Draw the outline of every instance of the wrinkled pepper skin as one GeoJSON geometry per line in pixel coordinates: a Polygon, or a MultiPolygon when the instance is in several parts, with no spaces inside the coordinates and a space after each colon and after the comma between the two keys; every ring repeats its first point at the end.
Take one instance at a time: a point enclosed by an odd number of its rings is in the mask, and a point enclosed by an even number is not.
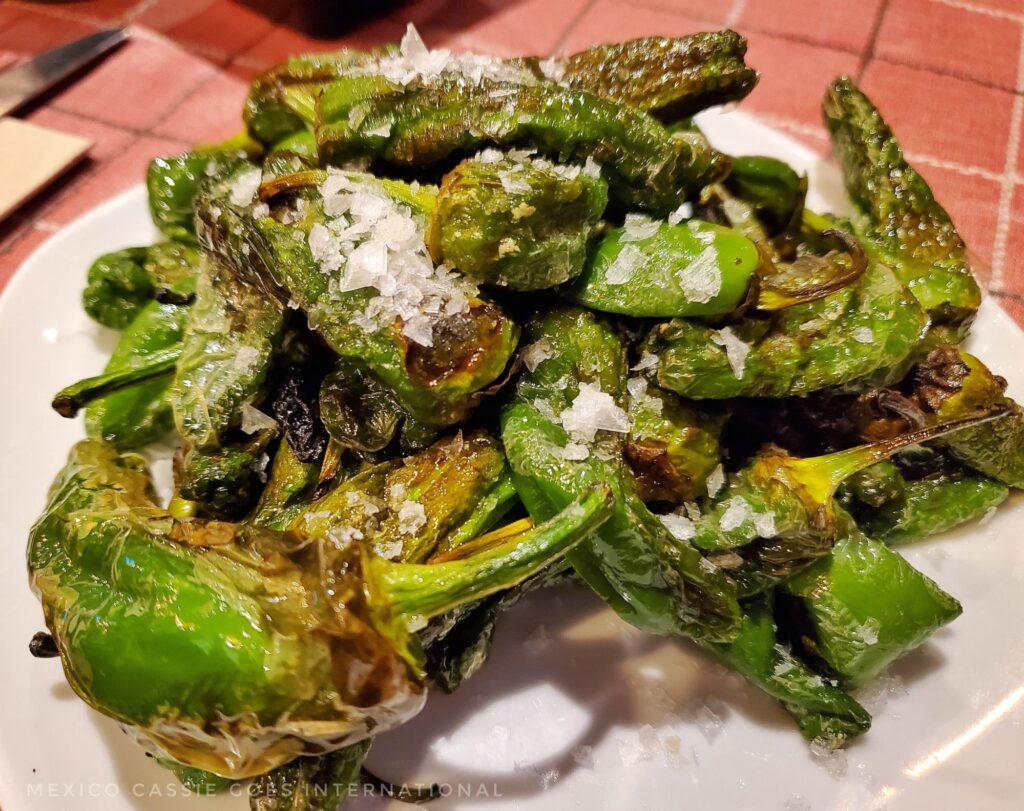
{"type": "Polygon", "coordinates": [[[462,523],[491,489],[507,472],[504,456],[497,441],[485,434],[460,435],[440,440],[426,450],[398,461],[383,462],[363,470],[308,506],[289,524],[289,529],[309,535],[320,536],[355,530],[365,538],[378,537],[382,543],[373,547],[377,555],[410,563],[426,563],[443,538],[462,523]],[[422,521],[406,518],[407,502],[423,506],[422,521]]]}
{"type": "MultiPolygon", "coordinates": [[[[200,196],[199,209],[204,247],[230,262],[245,250],[249,275],[257,274],[267,286],[286,290],[292,301],[306,311],[312,326],[338,355],[363,364],[379,381],[394,392],[402,407],[420,422],[434,426],[452,425],[465,417],[482,395],[478,393],[496,380],[505,369],[518,340],[518,327],[495,306],[477,298],[469,299],[469,311],[438,319],[433,329],[433,346],[419,346],[403,335],[401,321],[368,327],[363,316],[377,291],[369,286],[346,291],[339,290],[340,271],[333,276],[322,271],[311,251],[309,237],[315,226],[324,227],[325,217],[316,185],[308,189],[308,202],[299,221],[284,224],[271,217],[256,217],[231,205],[225,197],[214,194],[200,196]]],[[[354,189],[371,194],[398,215],[411,217],[423,232],[432,195],[397,181],[379,182],[370,175],[347,174],[354,189]]],[[[315,182],[322,183],[328,176],[321,173],[315,182]]]]}
{"type": "Polygon", "coordinates": [[[731,364],[719,333],[706,326],[679,319],[654,328],[648,338],[646,348],[660,358],[656,374],[658,385],[693,399],[722,399],[738,397],[780,397],[805,394],[834,386],[859,386],[862,379],[886,374],[907,358],[922,341],[929,322],[923,310],[887,267],[873,262],[858,282],[818,300],[785,308],[766,318],[747,317],[730,328],[746,348],[742,363],[731,364]]]}
{"type": "Polygon", "coordinates": [[[329,436],[339,447],[366,454],[382,451],[390,444],[401,427],[411,419],[404,411],[391,390],[384,385],[359,363],[342,358],[337,364],[334,370],[324,378],[320,389],[319,400],[320,417],[329,436]]]}
{"type": "Polygon", "coordinates": [[[321,756],[299,758],[253,781],[249,793],[251,811],[337,811],[351,795],[350,791],[359,784],[362,765],[369,752],[372,739],[368,739],[321,756]]]}
{"type": "MultiPolygon", "coordinates": [[[[103,439],[122,449],[137,448],[160,437],[173,427],[173,415],[170,398],[172,372],[112,393],[90,403],[85,410],[86,431],[89,436],[103,439]]],[[[181,343],[189,313],[188,306],[152,301],[146,304],[121,335],[105,371],[114,372],[130,369],[147,361],[155,353],[181,343]]]]}
{"type": "Polygon", "coordinates": [[[528,85],[485,80],[473,84],[456,78],[443,78],[429,84],[401,87],[380,81],[364,88],[353,84],[368,85],[366,76],[339,80],[326,87],[319,107],[322,121],[316,132],[321,160],[335,164],[363,157],[379,158],[399,166],[431,166],[458,152],[490,145],[533,148],[567,162],[583,163],[587,156],[599,162],[613,198],[630,207],[666,213],[676,208],[684,197],[695,194],[705,185],[723,177],[729,165],[722,155],[694,140],[673,137],[661,124],[643,112],[582,92],[547,84],[528,85]]]}
{"type": "Polygon", "coordinates": [[[206,260],[200,275],[195,303],[191,309],[185,330],[182,355],[178,362],[171,391],[177,429],[188,446],[201,449],[218,449],[227,430],[239,423],[241,407],[256,398],[266,377],[274,351],[281,338],[284,322],[284,309],[278,301],[267,298],[235,277],[231,271],[214,260],[206,260]]]}
{"type": "Polygon", "coordinates": [[[566,86],[647,111],[665,121],[688,117],[708,107],[741,100],[755,87],[758,75],[743,62],[747,47],[745,38],[731,30],[699,33],[677,38],[647,37],[620,43],[597,45],[567,57],[556,65],[553,77],[566,86]]]}
{"type": "Polygon", "coordinates": [[[857,516],[857,524],[869,537],[893,545],[915,541],[944,532],[986,516],[1008,497],[1009,489],[1002,483],[984,476],[965,474],[940,476],[904,482],[902,497],[889,503],[882,509],[857,516]]]}
{"type": "Polygon", "coordinates": [[[744,604],[745,609],[738,637],[730,644],[704,645],[707,650],[768,694],[780,701],[798,724],[806,739],[819,742],[830,748],[840,748],[870,727],[871,719],[867,711],[844,691],[826,682],[778,643],[775,626],[770,608],[761,600],[753,600],[744,604]]]}
{"type": "Polygon", "coordinates": [[[157,754],[186,765],[236,779],[262,774],[303,754],[318,754],[357,742],[404,721],[420,709],[424,699],[422,657],[410,631],[432,617],[517,584],[564,554],[603,521],[611,510],[608,490],[597,490],[554,521],[460,560],[426,566],[377,560],[357,542],[340,548],[330,540],[220,523],[176,522],[153,502],[151,484],[141,456],[119,454],[102,442],[87,440],[76,445],[51,490],[49,504],[31,531],[28,552],[30,581],[41,602],[70,684],[92,707],[124,723],[157,754]]]}
{"type": "Polygon", "coordinates": [[[807,177],[799,174],[783,161],[765,156],[739,156],[732,158],[732,170],[724,182],[725,187],[738,198],[750,205],[769,236],[773,236],[797,229],[801,221],[807,189],[807,177]]]}
{"type": "Polygon", "coordinates": [[[501,415],[502,438],[519,496],[534,520],[545,520],[597,482],[609,484],[615,496],[615,512],[602,529],[568,556],[577,573],[626,621],[646,631],[662,634],[673,633],[718,641],[727,640],[735,633],[740,614],[733,587],[718,568],[706,562],[693,546],[672,536],[662,522],[644,506],[631,473],[621,459],[624,435],[601,431],[587,447],[586,459],[565,459],[570,438],[557,416],[573,402],[581,384],[599,384],[601,391],[622,402],[626,370],[624,345],[610,328],[585,309],[560,309],[536,316],[528,328],[530,341],[547,341],[553,355],[519,378],[515,395],[501,415]]]}
{"type": "Polygon", "coordinates": [[[272,464],[267,483],[252,514],[247,519],[251,523],[277,530],[285,530],[294,518],[306,508],[305,500],[317,484],[320,465],[302,462],[296,455],[286,438],[282,438],[272,464]]]}
{"type": "Polygon", "coordinates": [[[148,248],[130,248],[103,255],[94,262],[87,273],[87,283],[82,297],[83,307],[88,315],[102,325],[115,330],[123,330],[151,300],[156,299],[164,303],[189,304],[194,297],[199,255],[194,247],[178,242],[156,243],[148,248]]]}
{"type": "Polygon", "coordinates": [[[953,620],[962,612],[960,604],[883,543],[869,539],[852,528],[850,533],[836,545],[831,555],[785,582],[785,590],[802,599],[816,634],[814,649],[847,684],[860,685],[877,675],[895,659],[923,643],[932,633],[953,620]]]}
{"type": "Polygon", "coordinates": [[[935,324],[969,324],[980,303],[980,289],[972,274],[965,246],[945,210],[938,204],[926,182],[905,159],[901,147],[879,112],[849,78],[840,78],[830,86],[823,103],[824,119],[832,137],[834,151],[842,169],[845,185],[855,207],[854,227],[868,249],[881,261],[889,265],[917,298],[935,324]]]}
{"type": "Polygon", "coordinates": [[[598,311],[641,317],[709,317],[725,315],[737,309],[744,301],[761,260],[757,246],[739,232],[707,222],[692,220],[682,224],[650,223],[654,233],[640,237],[624,228],[614,228],[602,237],[592,252],[581,276],[567,293],[573,301],[598,311]]]}
{"type": "Polygon", "coordinates": [[[631,420],[631,428],[624,450],[624,457],[634,474],[641,498],[646,502],[660,501],[678,504],[696,501],[706,495],[706,481],[721,460],[720,438],[725,416],[690,406],[671,393],[646,385],[646,381],[631,382],[628,410],[631,420]]]}
{"type": "Polygon", "coordinates": [[[1017,488],[1024,487],[1024,409],[1004,394],[1006,381],[989,370],[982,361],[952,345],[944,345],[930,352],[914,370],[911,393],[912,398],[923,410],[928,424],[954,419],[995,406],[1009,408],[1007,416],[943,438],[940,443],[961,463],[1005,484],[1017,488]]]}
{"type": "Polygon", "coordinates": [[[607,203],[607,183],[574,167],[553,164],[545,160],[486,154],[460,163],[443,179],[427,237],[431,254],[437,262],[445,261],[464,274],[484,282],[522,291],[550,288],[576,277],[583,269],[589,243],[607,203]]]}

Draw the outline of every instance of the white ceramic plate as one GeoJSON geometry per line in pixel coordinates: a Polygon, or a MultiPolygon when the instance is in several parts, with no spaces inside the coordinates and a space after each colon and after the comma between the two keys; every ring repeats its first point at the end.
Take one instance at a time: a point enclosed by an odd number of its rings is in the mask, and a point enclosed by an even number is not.
{"type": "MultiPolygon", "coordinates": [[[[793,724],[776,704],[681,641],[650,637],[632,630],[582,590],[551,591],[522,602],[502,620],[489,664],[453,696],[434,695],[419,718],[378,740],[369,765],[390,780],[440,781],[454,795],[431,806],[436,811],[478,809],[737,809],[1020,808],[1024,802],[1024,502],[1013,498],[992,521],[904,550],[910,560],[963,602],[964,616],[892,669],[906,689],[888,688],[868,704],[877,710],[874,727],[843,756],[824,764],[815,761],[793,724]]],[[[242,797],[186,798],[176,781],[143,756],[112,722],[87,708],[64,683],[57,660],[32,660],[25,646],[42,625],[41,612],[26,586],[23,551],[29,526],[43,505],[46,488],[82,429],[79,423],[60,419],[48,406],[52,394],[68,381],[102,369],[113,337],[89,322],[78,304],[86,269],[99,253],[155,239],[141,186],[105,204],[49,241],[25,264],[0,300],[0,495],[0,591],[4,596],[0,668],[0,804],[5,811],[164,809],[242,810],[248,806],[242,797]]],[[[839,209],[845,205],[836,172],[804,148],[739,112],[707,115],[702,122],[715,144],[731,152],[772,154],[810,173],[813,207],[839,209]]],[[[969,346],[1010,380],[1011,394],[1024,395],[1024,335],[993,303],[985,302],[969,346]]],[[[358,799],[353,808],[381,808],[384,801],[358,799]]]]}

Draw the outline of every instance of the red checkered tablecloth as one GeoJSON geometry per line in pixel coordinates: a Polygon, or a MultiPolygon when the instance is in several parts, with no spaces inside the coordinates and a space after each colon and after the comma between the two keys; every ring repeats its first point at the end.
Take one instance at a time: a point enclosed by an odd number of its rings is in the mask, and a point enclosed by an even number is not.
{"type": "Polygon", "coordinates": [[[392,12],[333,40],[315,39],[295,31],[295,3],[284,0],[84,0],[68,3],[0,2],[0,68],[61,43],[112,25],[132,25],[133,40],[77,81],[47,96],[24,114],[29,120],[95,140],[89,159],[0,225],[0,288],[13,276],[22,261],[54,232],[110,196],[140,181],[149,159],[234,133],[248,78],[292,53],[343,46],[369,46],[399,39],[407,21],[414,22],[429,45],[508,55],[572,50],[597,42],[654,34],[674,35],[730,26],[749,38],[749,60],[763,78],[743,107],[823,153],[829,148],[817,108],[827,83],[841,72],[854,75],[893,125],[908,153],[949,211],[983,266],[986,286],[1024,326],[1024,156],[1021,149],[1024,101],[1024,0],[627,0],[422,0],[396,5],[392,12]]]}

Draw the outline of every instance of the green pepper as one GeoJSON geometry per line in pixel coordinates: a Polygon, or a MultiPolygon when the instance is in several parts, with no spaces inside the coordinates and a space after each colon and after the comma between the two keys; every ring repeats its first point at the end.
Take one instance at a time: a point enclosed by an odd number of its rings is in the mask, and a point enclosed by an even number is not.
{"type": "Polygon", "coordinates": [[[320,100],[317,139],[321,159],[333,164],[361,157],[379,158],[400,166],[430,166],[455,153],[488,145],[529,147],[580,165],[589,157],[599,163],[613,198],[628,206],[667,214],[679,205],[680,200],[728,173],[728,163],[720,154],[690,139],[674,138],[659,122],[642,112],[586,93],[549,84],[520,84],[483,78],[477,83],[443,75],[432,82],[403,86],[366,76],[341,78],[326,87],[320,100]]]}
{"type": "Polygon", "coordinates": [[[765,156],[740,156],[732,158],[732,170],[724,181],[725,187],[739,199],[751,206],[758,219],[770,235],[787,234],[798,229],[802,218],[807,188],[807,176],[799,174],[783,161],[765,156]]]}
{"type": "Polygon", "coordinates": [[[321,756],[298,758],[254,780],[249,792],[251,811],[337,811],[350,796],[350,788],[359,784],[361,767],[369,751],[372,739],[368,739],[321,756]]]}
{"type": "Polygon", "coordinates": [[[422,655],[410,630],[458,605],[514,585],[565,553],[608,517],[610,497],[606,489],[595,491],[550,523],[451,562],[431,565],[392,563],[372,556],[360,542],[340,546],[330,540],[220,523],[176,522],[153,502],[151,484],[140,456],[119,454],[99,441],[77,443],[51,490],[48,506],[31,531],[28,554],[31,584],[39,596],[70,685],[93,707],[129,726],[159,755],[229,778],[259,775],[304,753],[317,754],[359,741],[404,721],[420,709],[424,698],[422,655]]]}
{"type": "Polygon", "coordinates": [[[158,243],[148,248],[130,248],[103,255],[96,260],[88,271],[87,284],[82,296],[83,306],[87,314],[99,323],[112,329],[124,330],[150,300],[156,299],[164,303],[190,303],[194,295],[199,256],[194,247],[175,242],[158,243]]]}
{"type": "Polygon", "coordinates": [[[830,555],[786,582],[784,588],[802,600],[815,633],[813,649],[846,682],[852,685],[862,684],[878,674],[895,659],[923,643],[936,630],[961,614],[961,605],[884,544],[870,539],[850,528],[849,534],[838,543],[830,555]]]}
{"type": "Polygon", "coordinates": [[[720,463],[721,451],[719,442],[725,416],[688,405],[669,392],[649,386],[643,378],[631,378],[627,383],[629,398],[628,412],[631,420],[631,428],[624,450],[624,456],[635,476],[641,498],[646,502],[663,501],[678,504],[696,501],[704,495],[708,478],[720,463]]]}
{"type": "Polygon", "coordinates": [[[222,143],[200,148],[177,156],[153,159],[148,168],[146,180],[150,211],[154,223],[169,239],[194,243],[196,239],[194,224],[194,201],[199,188],[206,176],[226,171],[259,150],[257,145],[242,134],[222,143]]]}
{"type": "Polygon", "coordinates": [[[946,438],[940,443],[958,460],[969,467],[1012,487],[1024,487],[1024,408],[1005,395],[1006,380],[995,375],[977,358],[948,343],[930,352],[914,370],[910,396],[922,409],[929,424],[957,418],[980,409],[993,407],[1007,410],[1007,416],[946,438]]]}
{"type": "Polygon", "coordinates": [[[692,399],[722,399],[736,397],[777,397],[803,395],[829,387],[863,385],[862,380],[871,376],[886,375],[908,358],[922,340],[929,321],[923,310],[888,268],[874,261],[859,281],[812,302],[791,306],[766,316],[751,316],[721,330],[680,319],[653,328],[647,340],[646,350],[658,356],[656,378],[659,385],[692,399]]]}
{"type": "Polygon", "coordinates": [[[611,328],[585,309],[558,309],[536,316],[528,327],[529,340],[546,345],[547,358],[519,378],[514,398],[501,414],[502,437],[520,498],[534,520],[545,520],[597,482],[609,484],[615,496],[615,512],[601,530],[567,556],[576,571],[623,619],[644,630],[656,633],[676,633],[719,641],[733,637],[740,613],[733,586],[718,568],[708,563],[690,543],[679,539],[642,503],[634,477],[622,460],[622,448],[630,421],[619,403],[624,402],[626,369],[624,345],[611,328]]]}
{"type": "Polygon", "coordinates": [[[595,310],[641,317],[705,317],[723,315],[737,309],[744,301],[761,260],[757,246],[741,234],[728,228],[696,220],[674,225],[628,214],[625,227],[613,229],[603,236],[590,256],[581,276],[567,293],[572,300],[595,310]]]}
{"type": "Polygon", "coordinates": [[[755,87],[757,72],[745,65],[746,39],[732,30],[699,33],[677,38],[649,37],[620,43],[596,45],[555,62],[548,70],[550,77],[573,89],[583,91],[647,111],[667,121],[692,115],[708,107],[742,99],[755,87]]]}
{"type": "Polygon", "coordinates": [[[234,262],[238,273],[258,274],[265,285],[285,289],[293,302],[306,311],[311,326],[341,356],[364,365],[383,385],[392,390],[403,408],[421,423],[438,427],[461,421],[483,395],[482,391],[502,374],[518,339],[518,327],[494,305],[479,299],[472,282],[442,267],[435,268],[426,251],[423,228],[434,196],[427,190],[396,181],[379,181],[368,174],[309,172],[297,177],[274,179],[268,194],[290,189],[305,194],[278,208],[278,217],[255,217],[232,206],[224,195],[200,196],[199,215],[204,222],[204,245],[226,261],[234,262]],[[345,205],[355,205],[355,211],[337,211],[345,205]]]}
{"type": "Polygon", "coordinates": [[[459,164],[444,177],[426,238],[433,257],[480,281],[509,287],[515,290],[535,290],[555,286],[576,277],[583,269],[589,243],[607,203],[607,183],[577,166],[559,165],[540,158],[520,157],[489,150],[459,164]]]}
{"type": "MultiPolygon", "coordinates": [[[[92,401],[85,409],[86,432],[91,436],[102,438],[121,448],[138,447],[158,438],[174,426],[169,396],[174,359],[181,342],[189,310],[186,306],[152,301],[144,307],[121,335],[105,371],[106,375],[118,375],[122,381],[137,384],[119,388],[92,401]],[[154,357],[168,351],[169,362],[154,364],[154,357]]],[[[89,397],[72,397],[75,409],[98,392],[92,384],[89,397]]]]}
{"type": "Polygon", "coordinates": [[[825,122],[832,136],[834,151],[842,169],[845,184],[856,210],[854,227],[868,249],[880,261],[890,266],[909,288],[936,324],[964,324],[972,319],[980,303],[980,289],[971,271],[965,246],[946,212],[936,201],[930,188],[917,171],[907,163],[900,145],[877,109],[848,77],[832,82],[823,102],[825,122]]]}
{"type": "Polygon", "coordinates": [[[340,447],[366,454],[381,451],[390,444],[403,423],[410,419],[389,389],[377,380],[358,362],[342,359],[323,380],[319,396],[320,416],[331,439],[340,447]]]}
{"type": "Polygon", "coordinates": [[[282,438],[272,464],[267,483],[248,521],[257,525],[279,530],[284,530],[305,507],[304,500],[311,492],[317,483],[319,466],[313,463],[305,463],[298,459],[287,438],[282,438]]]}

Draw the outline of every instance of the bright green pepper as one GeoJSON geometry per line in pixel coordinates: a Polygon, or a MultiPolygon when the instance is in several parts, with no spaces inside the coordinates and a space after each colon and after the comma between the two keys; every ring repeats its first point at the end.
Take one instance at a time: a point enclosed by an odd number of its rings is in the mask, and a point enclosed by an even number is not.
{"type": "MultiPolygon", "coordinates": [[[[92,402],[86,407],[85,418],[88,435],[104,439],[121,448],[136,448],[160,437],[174,426],[169,394],[173,362],[164,370],[137,384],[115,391],[92,402]]],[[[180,346],[189,310],[187,306],[152,301],[144,307],[121,335],[105,371],[109,373],[130,373],[133,369],[152,368],[153,355],[180,346]]]]}
{"type": "Polygon", "coordinates": [[[641,501],[634,478],[622,460],[622,450],[629,419],[616,403],[623,402],[626,371],[624,346],[611,328],[585,309],[558,309],[536,316],[527,329],[532,342],[545,342],[550,356],[519,378],[514,398],[501,415],[502,437],[518,494],[534,520],[545,520],[597,482],[608,483],[616,497],[613,517],[587,543],[575,549],[568,558],[579,575],[625,620],[644,630],[656,633],[675,633],[721,641],[734,635],[740,613],[733,587],[718,568],[707,563],[692,545],[673,536],[662,522],[641,501]],[[609,419],[619,415],[618,433],[604,430],[575,438],[568,433],[560,417],[578,398],[593,402],[609,419]]]}
{"type": "Polygon", "coordinates": [[[626,227],[613,229],[604,235],[590,256],[582,275],[566,294],[573,300],[594,310],[643,317],[695,317],[724,315],[738,308],[744,301],[761,260],[757,246],[741,234],[728,228],[697,220],[674,225],[631,215],[626,227]]]}
{"type": "Polygon", "coordinates": [[[750,316],[732,326],[720,330],[679,319],[654,328],[647,340],[647,349],[659,358],[656,374],[658,385],[692,399],[722,399],[736,397],[779,397],[805,394],[829,387],[854,386],[868,376],[884,374],[904,361],[919,346],[929,322],[923,310],[887,267],[873,262],[858,282],[814,301],[791,306],[765,317],[750,316]]]}
{"type": "Polygon", "coordinates": [[[444,76],[432,82],[406,86],[393,85],[382,79],[372,83],[366,76],[340,79],[325,87],[319,109],[321,121],[317,129],[318,149],[323,160],[334,164],[362,157],[375,157],[400,166],[430,166],[455,153],[488,145],[529,147],[581,165],[588,156],[600,164],[613,198],[628,206],[667,213],[678,207],[680,200],[728,173],[728,163],[720,154],[689,139],[675,138],[658,122],[643,112],[585,93],[548,84],[521,84],[483,79],[476,83],[444,76]]]}
{"type": "Polygon", "coordinates": [[[901,147],[877,109],[848,77],[832,82],[823,102],[825,122],[830,131],[836,156],[841,166],[847,190],[856,209],[854,227],[868,249],[882,262],[892,267],[937,324],[962,324],[971,320],[980,303],[980,289],[971,271],[965,246],[945,210],[938,204],[924,179],[905,159],[901,147]]]}
{"type": "Polygon", "coordinates": [[[140,456],[120,456],[105,444],[88,439],[76,445],[51,490],[49,505],[31,532],[28,553],[30,577],[59,650],[69,683],[91,706],[131,726],[158,754],[233,779],[261,774],[300,755],[338,748],[394,726],[416,713],[423,704],[422,656],[410,630],[458,605],[514,585],[565,553],[609,515],[608,490],[597,490],[554,521],[457,561],[426,566],[375,559],[359,542],[339,547],[328,540],[218,523],[176,523],[152,501],[150,481],[140,456]]]}
{"type": "Polygon", "coordinates": [[[836,545],[831,555],[787,581],[784,589],[802,599],[815,632],[814,649],[843,680],[852,685],[862,684],[878,674],[895,659],[923,643],[936,630],[961,614],[961,605],[884,544],[870,539],[851,528],[849,534],[836,545]]]}
{"type": "Polygon", "coordinates": [[[543,159],[499,154],[493,150],[462,162],[444,177],[426,238],[435,261],[445,261],[463,273],[481,281],[521,290],[535,290],[555,286],[576,277],[583,269],[589,243],[607,203],[607,183],[577,167],[555,164],[543,159]]]}
{"type": "Polygon", "coordinates": [[[708,107],[742,99],[754,88],[758,77],[756,72],[743,63],[747,45],[745,38],[730,30],[699,33],[677,38],[651,37],[636,39],[621,43],[596,45],[555,62],[551,76],[566,86],[648,111],[664,121],[690,116],[708,107]]]}
{"type": "Polygon", "coordinates": [[[302,189],[306,195],[294,201],[293,222],[282,222],[272,217],[254,217],[231,206],[229,199],[213,195],[199,199],[200,218],[204,221],[204,246],[261,278],[266,285],[287,290],[293,301],[306,311],[311,325],[337,354],[362,364],[383,384],[392,390],[404,409],[420,422],[439,427],[461,421],[503,371],[518,340],[518,327],[495,306],[477,298],[469,281],[431,265],[423,239],[425,220],[434,197],[428,190],[356,173],[331,174],[311,172],[295,178],[275,179],[273,189],[302,189]],[[325,215],[321,191],[329,185],[336,187],[328,197],[364,201],[364,216],[376,221],[347,240],[332,236],[331,228],[341,231],[348,219],[325,215]],[[402,228],[407,242],[395,243],[393,265],[375,263],[391,249],[382,243],[377,225],[388,218],[402,228]],[[407,298],[416,291],[438,305],[432,313],[407,298]],[[362,248],[358,267],[349,266],[350,257],[362,248]],[[394,266],[401,279],[387,275],[394,266]],[[349,284],[345,266],[354,277],[349,284]]]}

